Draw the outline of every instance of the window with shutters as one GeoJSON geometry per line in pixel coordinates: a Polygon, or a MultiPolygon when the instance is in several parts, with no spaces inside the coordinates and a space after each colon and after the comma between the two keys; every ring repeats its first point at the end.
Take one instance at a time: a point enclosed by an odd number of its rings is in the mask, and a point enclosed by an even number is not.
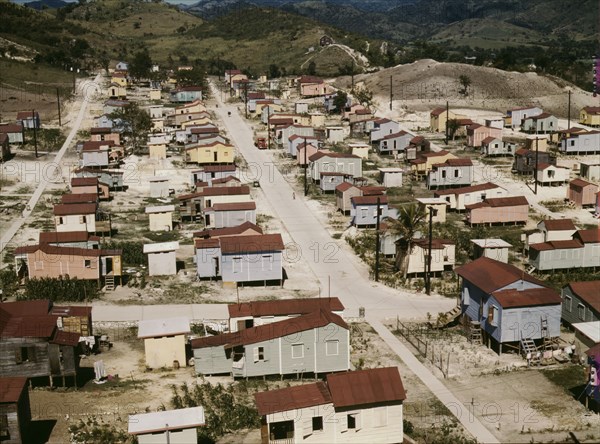
{"type": "Polygon", "coordinates": [[[493,326],[497,326],[498,319],[498,309],[495,305],[490,305],[488,308],[488,315],[487,322],[491,325],[493,326]]]}
{"type": "Polygon", "coordinates": [[[90,260],[84,260],[84,264],[85,268],[92,268],[92,261],[90,260]]]}
{"type": "Polygon", "coordinates": [[[355,412],[347,415],[347,426],[348,430],[353,430],[357,431],[361,429],[361,416],[359,412],[355,412]]]}
{"type": "Polygon", "coordinates": [[[294,359],[303,358],[304,356],[304,345],[302,344],[292,344],[291,349],[292,358],[294,359]]]}
{"type": "Polygon", "coordinates": [[[564,304],[566,311],[571,312],[572,312],[572,298],[569,296],[565,295],[564,298],[564,304]]]}
{"type": "Polygon", "coordinates": [[[584,320],[585,320],[585,306],[582,304],[578,304],[578,315],[579,319],[584,320]]]}
{"type": "Polygon", "coordinates": [[[261,362],[265,361],[265,358],[264,347],[254,347],[253,353],[254,357],[254,362],[261,362]]]}
{"type": "Polygon", "coordinates": [[[463,305],[469,305],[470,303],[470,295],[468,287],[464,287],[463,290],[463,305]]]}
{"type": "Polygon", "coordinates": [[[79,216],[79,219],[81,224],[85,224],[86,222],[86,216],[79,216]]]}
{"type": "Polygon", "coordinates": [[[323,431],[323,418],[322,416],[312,417],[312,431],[314,432],[323,431]]]}

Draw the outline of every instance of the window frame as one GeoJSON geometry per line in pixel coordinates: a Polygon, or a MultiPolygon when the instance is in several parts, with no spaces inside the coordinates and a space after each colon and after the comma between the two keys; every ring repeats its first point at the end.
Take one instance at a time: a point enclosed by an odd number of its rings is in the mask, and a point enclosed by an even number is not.
{"type": "Polygon", "coordinates": [[[339,356],[339,345],[340,341],[336,339],[337,340],[326,340],[325,342],[325,346],[326,356],[339,356]],[[330,343],[331,344],[335,344],[335,353],[330,353],[329,348],[330,343]]]}
{"type": "Polygon", "coordinates": [[[294,343],[296,344],[291,344],[291,358],[294,359],[300,359],[304,358],[304,343],[294,343]],[[295,353],[299,348],[301,352],[301,356],[297,356],[295,353]]]}

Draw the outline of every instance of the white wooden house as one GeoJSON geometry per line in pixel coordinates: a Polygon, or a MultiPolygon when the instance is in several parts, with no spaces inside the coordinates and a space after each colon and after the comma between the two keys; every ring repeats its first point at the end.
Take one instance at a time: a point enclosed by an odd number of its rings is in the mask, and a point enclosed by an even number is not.
{"type": "Polygon", "coordinates": [[[148,255],[148,272],[150,276],[155,276],[174,275],[177,273],[176,260],[176,252],[179,247],[179,243],[176,241],[171,242],[167,242],[151,244],[144,244],[143,249],[143,253],[148,255]]]}
{"type": "Polygon", "coordinates": [[[195,443],[198,441],[197,432],[197,428],[205,426],[205,417],[203,407],[192,407],[180,409],[160,411],[154,412],[129,415],[128,424],[128,433],[135,436],[139,444],[184,444],[195,443]]]}

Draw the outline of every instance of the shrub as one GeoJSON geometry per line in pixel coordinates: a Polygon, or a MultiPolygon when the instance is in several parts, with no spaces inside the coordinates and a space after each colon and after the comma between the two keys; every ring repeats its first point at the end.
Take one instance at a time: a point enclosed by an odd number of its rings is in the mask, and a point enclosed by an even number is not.
{"type": "Polygon", "coordinates": [[[21,299],[31,300],[42,299],[49,299],[54,302],[81,302],[94,299],[98,297],[99,291],[98,285],[96,281],[67,277],[61,278],[35,278],[26,280],[25,285],[25,293],[21,299]]]}

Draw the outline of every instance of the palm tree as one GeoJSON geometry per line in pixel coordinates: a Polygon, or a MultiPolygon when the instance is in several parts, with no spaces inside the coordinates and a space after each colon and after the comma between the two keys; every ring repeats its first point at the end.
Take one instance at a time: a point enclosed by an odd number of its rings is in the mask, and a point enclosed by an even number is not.
{"type": "Polygon", "coordinates": [[[396,269],[400,271],[405,279],[408,271],[408,259],[413,247],[413,239],[416,232],[419,231],[424,223],[426,216],[425,210],[417,204],[410,204],[400,208],[397,219],[390,218],[386,218],[386,222],[388,226],[388,231],[400,237],[397,242],[396,259],[396,269]]]}

